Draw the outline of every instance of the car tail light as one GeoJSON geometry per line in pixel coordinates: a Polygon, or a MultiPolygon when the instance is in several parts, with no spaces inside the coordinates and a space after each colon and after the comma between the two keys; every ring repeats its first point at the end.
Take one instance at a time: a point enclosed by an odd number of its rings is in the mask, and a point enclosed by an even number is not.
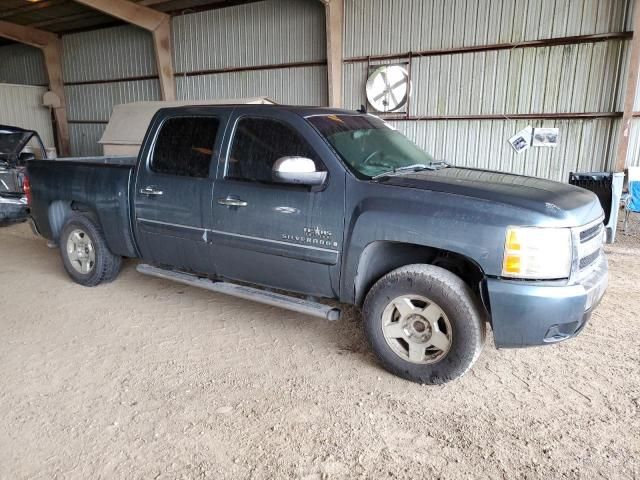
{"type": "Polygon", "coordinates": [[[32,192],[30,182],[28,176],[25,175],[23,179],[23,190],[25,194],[27,201],[27,205],[31,207],[32,201],[32,192]]]}

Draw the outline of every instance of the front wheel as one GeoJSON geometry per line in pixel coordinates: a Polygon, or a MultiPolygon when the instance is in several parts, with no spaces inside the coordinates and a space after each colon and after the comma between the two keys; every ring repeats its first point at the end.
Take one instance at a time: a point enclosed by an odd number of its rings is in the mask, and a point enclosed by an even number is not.
{"type": "Polygon", "coordinates": [[[403,378],[422,384],[438,384],[445,383],[461,376],[470,369],[479,356],[485,339],[485,318],[483,308],[467,284],[453,273],[436,266],[416,264],[399,268],[382,277],[371,289],[366,297],[363,310],[365,333],[374,352],[384,367],[391,372],[403,378]]]}
{"type": "Polygon", "coordinates": [[[102,232],[98,224],[86,216],[79,214],[73,214],[65,223],[61,232],[59,241],[62,260],[66,271],[75,282],[85,286],[95,286],[101,283],[113,280],[119,272],[121,265],[121,257],[113,254],[108,248],[102,232]]]}

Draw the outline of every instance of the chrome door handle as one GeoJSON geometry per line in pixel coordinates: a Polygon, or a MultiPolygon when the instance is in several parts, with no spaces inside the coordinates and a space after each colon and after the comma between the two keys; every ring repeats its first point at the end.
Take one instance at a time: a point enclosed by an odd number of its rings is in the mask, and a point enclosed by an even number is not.
{"type": "Polygon", "coordinates": [[[159,190],[152,186],[148,186],[141,189],[140,188],[140,193],[144,195],[154,196],[158,196],[163,195],[163,191],[159,190]]]}
{"type": "Polygon", "coordinates": [[[217,199],[217,203],[228,207],[245,207],[249,204],[247,202],[240,199],[236,197],[228,196],[229,197],[217,199]]]}

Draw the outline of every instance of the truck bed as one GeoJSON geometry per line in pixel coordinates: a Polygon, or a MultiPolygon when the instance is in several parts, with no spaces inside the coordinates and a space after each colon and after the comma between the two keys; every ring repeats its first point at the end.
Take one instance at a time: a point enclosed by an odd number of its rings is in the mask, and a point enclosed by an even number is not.
{"type": "Polygon", "coordinates": [[[130,183],[136,162],[136,157],[72,157],[53,160],[32,160],[27,163],[28,176],[32,189],[37,192],[30,207],[30,214],[42,236],[56,242],[63,222],[71,210],[86,210],[93,213],[99,218],[108,246],[113,253],[127,257],[137,256],[131,228],[131,217],[129,196],[130,183]]]}

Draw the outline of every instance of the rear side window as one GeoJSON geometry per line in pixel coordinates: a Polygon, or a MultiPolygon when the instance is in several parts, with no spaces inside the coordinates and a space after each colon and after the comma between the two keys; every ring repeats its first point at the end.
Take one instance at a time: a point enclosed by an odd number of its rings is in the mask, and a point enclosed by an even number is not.
{"type": "Polygon", "coordinates": [[[300,156],[314,160],[317,171],[325,171],[324,167],[311,147],[303,137],[291,126],[278,120],[255,117],[243,117],[237,123],[227,163],[226,178],[241,180],[274,183],[272,175],[272,167],[278,159],[288,156],[300,156]]]}
{"type": "Polygon", "coordinates": [[[151,163],[151,169],[156,172],[166,174],[181,176],[207,178],[220,121],[214,117],[174,117],[168,119],[163,123],[157,138],[151,163]]]}

